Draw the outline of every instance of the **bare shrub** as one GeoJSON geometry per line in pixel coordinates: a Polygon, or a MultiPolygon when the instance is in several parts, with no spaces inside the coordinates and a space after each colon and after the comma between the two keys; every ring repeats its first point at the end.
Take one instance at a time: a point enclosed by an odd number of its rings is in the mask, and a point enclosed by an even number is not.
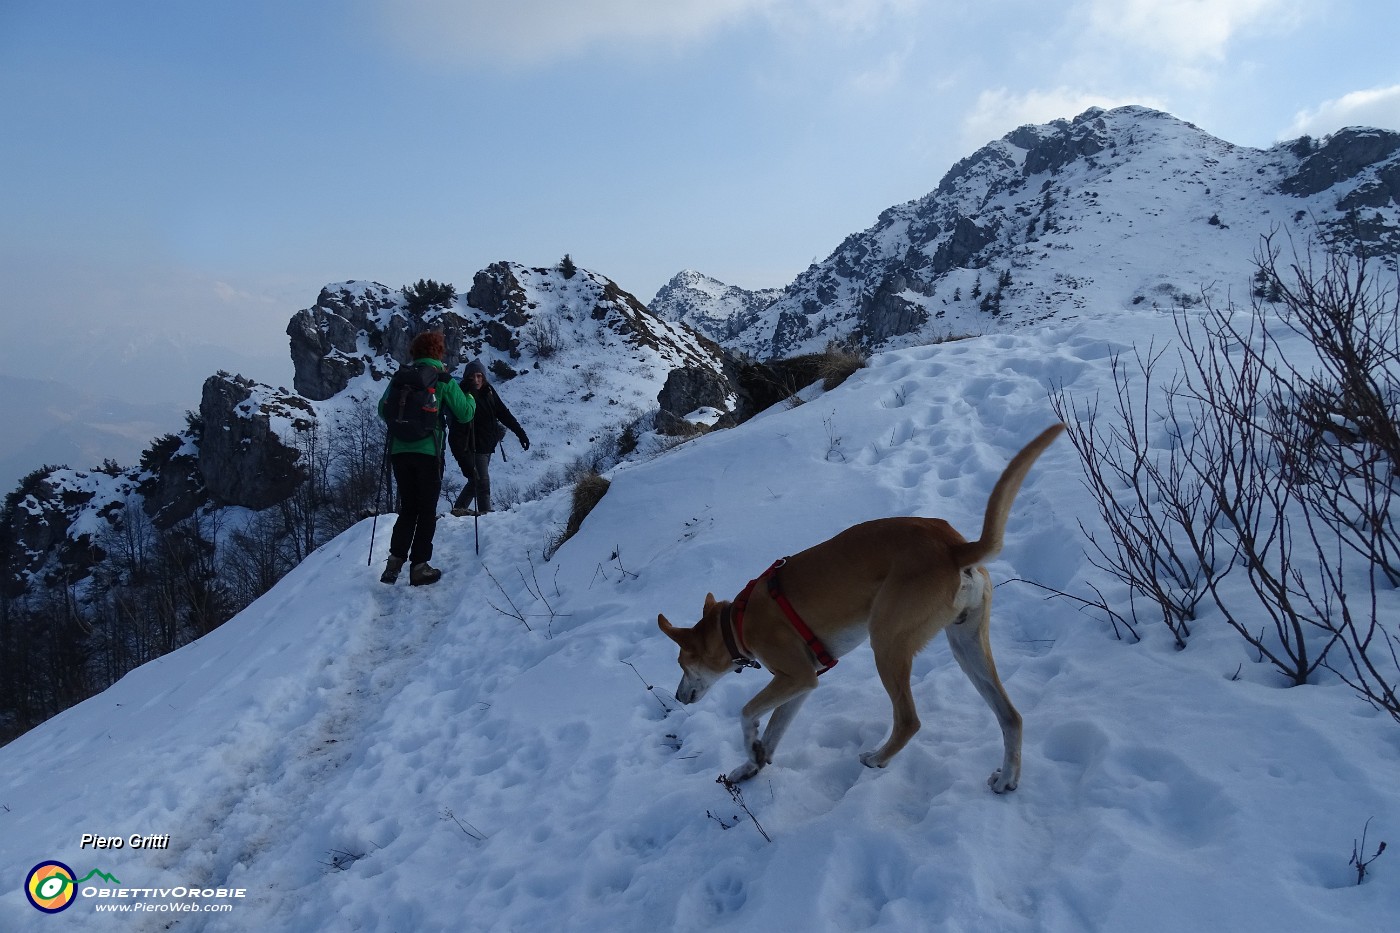
{"type": "MultiPolygon", "coordinates": [[[[1126,586],[1129,596],[1128,618],[1111,610],[1110,616],[1126,625],[1136,638],[1139,597],[1154,606],[1180,648],[1184,646],[1205,590],[1205,575],[1214,564],[1216,502],[1201,495],[1199,480],[1192,477],[1186,463],[1195,450],[1180,450],[1180,456],[1154,456],[1151,438],[1163,434],[1179,437],[1182,432],[1174,411],[1167,423],[1151,412],[1150,403],[1162,354],[1150,347],[1145,354],[1135,350],[1131,363],[1117,354],[1109,359],[1116,390],[1110,419],[1099,418],[1099,399],[1079,409],[1062,391],[1052,396],[1052,407],[1069,428],[1068,437],[1086,465],[1086,483],[1097,504],[1109,540],[1103,541],[1080,521],[1091,549],[1090,562],[1126,586]],[[1178,542],[1182,535],[1200,537],[1185,548],[1178,542]]],[[[1107,601],[1097,605],[1109,612],[1107,601]]]]}
{"type": "Polygon", "coordinates": [[[829,391],[839,386],[851,375],[868,364],[868,354],[858,346],[846,345],[831,342],[823,353],[817,357],[817,375],[821,379],[823,389],[829,391]]]}
{"type": "Polygon", "coordinates": [[[566,530],[569,535],[576,533],[586,518],[606,494],[610,486],[610,481],[599,474],[590,474],[579,479],[575,484],[572,496],[572,506],[566,530]]]}
{"type": "Polygon", "coordinates": [[[545,558],[549,560],[560,547],[579,531],[583,522],[605,495],[610,487],[610,481],[597,473],[590,473],[577,478],[573,489],[571,510],[565,529],[552,544],[545,558]]]}
{"type": "Polygon", "coordinates": [[[523,328],[520,334],[521,344],[538,359],[549,359],[556,355],[563,347],[563,338],[559,322],[552,318],[536,318],[523,328]]]}
{"type": "Polygon", "coordinates": [[[1249,314],[1204,303],[1203,313],[1176,312],[1180,369],[1162,392],[1153,386],[1163,354],[1135,352],[1133,360],[1112,359],[1116,395],[1107,418],[1100,418],[1099,400],[1078,404],[1062,390],[1053,393],[1056,410],[1066,422],[1109,537],[1102,543],[1090,533],[1091,561],[1126,586],[1132,601],[1143,596],[1154,604],[1182,647],[1199,604],[1207,596],[1227,622],[1254,650],[1296,684],[1306,683],[1325,666],[1372,705],[1400,721],[1400,631],[1379,614],[1380,592],[1400,582],[1400,539],[1394,515],[1400,445],[1400,288],[1373,280],[1366,258],[1331,249],[1318,261],[1309,253],[1280,269],[1278,248],[1266,237],[1258,254],[1254,304],[1249,314]],[[1287,357],[1280,341],[1291,334],[1316,351],[1316,362],[1287,357]]]}

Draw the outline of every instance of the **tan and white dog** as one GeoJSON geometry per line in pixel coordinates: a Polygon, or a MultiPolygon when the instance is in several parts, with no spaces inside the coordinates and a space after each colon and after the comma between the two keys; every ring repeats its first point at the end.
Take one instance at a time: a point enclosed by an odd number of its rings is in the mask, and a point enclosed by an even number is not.
{"type": "Polygon", "coordinates": [[[750,758],[726,776],[737,783],[755,775],[768,763],[787,728],[825,669],[869,638],[878,673],[894,707],[892,730],[882,746],[859,756],[868,767],[885,767],[920,728],[910,683],[913,657],[941,631],[946,631],[954,658],[997,717],[1005,744],[1002,765],[987,781],[997,794],[1015,789],[1020,778],[1022,721],[998,677],[989,641],[992,582],[981,562],[999,553],[1011,505],[1031,465],[1066,427],[1059,423],[1042,432],[1014,457],[999,478],[987,503],[981,537],[970,543],[944,520],[896,516],[858,524],[777,564],[729,603],[707,593],[702,618],[695,626],[680,629],[658,614],[658,627],[681,647],[678,660],[683,676],[675,694],[684,705],[698,701],[723,674],[763,664],[773,679],[742,708],[743,742],[750,758]],[[759,737],[760,718],[771,712],[765,732],[759,737]]]}

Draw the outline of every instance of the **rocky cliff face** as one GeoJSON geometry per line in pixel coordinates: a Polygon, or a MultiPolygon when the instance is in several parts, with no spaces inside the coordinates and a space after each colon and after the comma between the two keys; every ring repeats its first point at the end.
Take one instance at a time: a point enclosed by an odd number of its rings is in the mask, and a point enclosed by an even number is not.
{"type": "Polygon", "coordinates": [[[313,406],[302,397],[286,395],[236,375],[220,372],[204,382],[200,411],[204,429],[198,448],[198,470],[211,503],[220,506],[237,506],[259,511],[287,499],[305,477],[294,437],[315,428],[316,416],[313,406]]]}
{"type": "Polygon", "coordinates": [[[551,357],[577,330],[576,321],[590,321],[629,345],[650,347],[667,358],[711,365],[718,350],[689,328],[660,321],[643,303],[606,278],[583,269],[566,279],[559,270],[530,268],[500,261],[475,274],[469,291],[454,305],[417,314],[408,311],[398,293],[378,284],[349,282],[325,287],[315,305],[296,314],[288,326],[296,391],[309,400],[326,400],[346,390],[357,377],[368,374],[377,381],[408,360],[408,344],[422,328],[443,331],[447,350],[445,365],[450,372],[476,357],[494,363],[496,378],[511,378],[522,360],[531,364],[551,357]],[[561,314],[560,302],[570,305],[561,314]]]}
{"type": "Polygon", "coordinates": [[[232,507],[257,511],[278,504],[292,494],[303,480],[305,469],[295,439],[315,426],[315,411],[306,400],[222,371],[206,380],[197,418],[192,416],[184,431],[155,439],[134,468],[85,471],[53,466],[30,475],[8,498],[0,523],[0,547],[6,555],[6,571],[0,585],[13,597],[40,587],[63,585],[84,579],[110,547],[109,537],[130,528],[133,509],[142,512],[156,531],[165,531],[192,517],[232,507]]]}
{"type": "Polygon", "coordinates": [[[390,373],[397,364],[408,361],[408,346],[418,331],[427,327],[444,331],[448,369],[455,369],[463,360],[461,354],[471,323],[454,309],[436,308],[418,315],[405,308],[400,292],[377,283],[348,282],[323,287],[314,306],[295,313],[288,326],[296,392],[308,400],[323,401],[341,393],[359,376],[369,374],[378,377],[390,373]]]}

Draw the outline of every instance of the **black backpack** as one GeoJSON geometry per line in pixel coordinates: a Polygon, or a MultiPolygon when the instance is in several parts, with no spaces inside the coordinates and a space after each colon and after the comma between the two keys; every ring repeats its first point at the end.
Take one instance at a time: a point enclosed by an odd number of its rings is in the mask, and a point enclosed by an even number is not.
{"type": "Polygon", "coordinates": [[[449,377],[444,371],[427,363],[413,363],[402,366],[392,377],[384,405],[384,413],[390,435],[397,440],[407,442],[421,441],[433,436],[441,424],[441,415],[437,393],[437,383],[449,377]]]}

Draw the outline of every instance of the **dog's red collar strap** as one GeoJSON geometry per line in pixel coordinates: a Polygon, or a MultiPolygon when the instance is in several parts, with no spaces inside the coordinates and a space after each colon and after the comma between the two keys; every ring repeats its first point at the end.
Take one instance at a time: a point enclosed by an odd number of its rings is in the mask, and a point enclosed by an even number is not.
{"type": "Polygon", "coordinates": [[[782,591],[778,573],[788,558],[781,558],[757,578],[749,583],[730,607],[730,626],[721,625],[721,630],[725,637],[727,647],[733,655],[737,671],[747,666],[759,667],[741,648],[743,616],[752,590],[760,580],[766,580],[769,595],[778,606],[795,630],[803,639],[822,668],[816,673],[822,674],[834,667],[838,662],[801,618],[782,591]]]}
{"type": "Polygon", "coordinates": [[[742,632],[743,616],[750,591],[756,581],[751,581],[737,599],[723,610],[720,620],[720,630],[736,674],[747,668],[761,669],[761,665],[749,655],[742,645],[742,632]]]}
{"type": "Polygon", "coordinates": [[[798,634],[802,637],[818,662],[823,668],[816,673],[821,674],[835,667],[839,660],[830,654],[822,643],[801,618],[782,591],[779,581],[778,571],[786,562],[787,558],[780,558],[762,575],[767,578],[768,594],[777,604],[798,634]]]}

